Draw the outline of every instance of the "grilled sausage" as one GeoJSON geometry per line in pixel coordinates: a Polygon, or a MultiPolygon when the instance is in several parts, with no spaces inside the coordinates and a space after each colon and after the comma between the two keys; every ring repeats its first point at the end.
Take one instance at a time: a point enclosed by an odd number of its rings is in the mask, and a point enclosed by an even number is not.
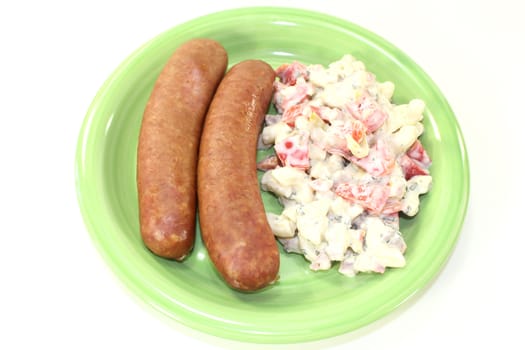
{"type": "Polygon", "coordinates": [[[257,138],[272,95],[272,86],[275,79],[275,72],[267,63],[257,60],[248,60],[237,64],[228,71],[218,87],[206,117],[200,146],[198,166],[198,201],[199,219],[202,237],[212,262],[227,283],[236,290],[251,291],[263,288],[278,279],[279,263],[279,253],[276,241],[267,221],[257,179],[256,164],[256,152],[257,138]]]}
{"type": "Polygon", "coordinates": [[[226,70],[227,64],[227,53],[219,43],[208,39],[193,39],[179,46],[166,63],[157,79],[144,111],[139,137],[137,161],[137,185],[139,200],[140,223],[141,235],[145,244],[153,253],[165,258],[181,260],[193,249],[195,237],[196,207],[196,172],[199,142],[204,118],[215,91],[226,70]]]}

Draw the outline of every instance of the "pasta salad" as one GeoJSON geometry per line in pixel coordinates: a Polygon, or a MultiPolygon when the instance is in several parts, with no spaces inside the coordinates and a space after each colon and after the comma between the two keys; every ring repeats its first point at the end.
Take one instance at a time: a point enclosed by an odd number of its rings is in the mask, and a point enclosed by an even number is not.
{"type": "Polygon", "coordinates": [[[283,208],[280,214],[266,213],[272,230],[287,252],[302,254],[309,261],[311,270],[329,270],[335,262],[339,262],[338,272],[352,277],[360,272],[383,273],[387,267],[399,268],[405,265],[404,253],[407,247],[399,226],[399,215],[415,216],[418,212],[420,196],[431,189],[432,179],[429,170],[431,161],[419,138],[424,130],[422,122],[425,103],[415,98],[406,104],[396,105],[391,102],[395,84],[389,82],[378,82],[373,74],[366,69],[363,63],[349,54],[325,67],[317,64],[308,66],[298,62],[281,65],[276,71],[278,78],[275,82],[273,100],[277,113],[267,115],[259,142],[261,148],[273,147],[274,153],[258,163],[258,169],[265,171],[261,180],[261,188],[276,195],[283,208]]]}

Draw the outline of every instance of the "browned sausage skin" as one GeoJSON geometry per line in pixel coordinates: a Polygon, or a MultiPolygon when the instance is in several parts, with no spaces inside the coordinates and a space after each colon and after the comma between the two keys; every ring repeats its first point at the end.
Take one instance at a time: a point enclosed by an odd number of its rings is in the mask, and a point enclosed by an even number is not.
{"type": "Polygon", "coordinates": [[[267,63],[257,60],[248,60],[237,64],[229,70],[219,85],[206,117],[200,146],[198,168],[198,196],[199,218],[202,237],[211,259],[219,272],[230,286],[238,290],[253,291],[264,287],[277,280],[279,268],[279,253],[276,241],[267,221],[258,183],[256,169],[256,152],[257,138],[272,95],[272,85],[275,79],[275,73],[267,63]]]}
{"type": "Polygon", "coordinates": [[[181,45],[171,56],[157,79],[145,109],[139,137],[137,161],[137,185],[139,200],[140,223],[141,235],[146,246],[154,253],[165,258],[181,260],[193,249],[195,237],[196,203],[196,171],[200,138],[204,118],[215,91],[226,70],[227,64],[227,53],[219,43],[208,39],[193,39],[181,45]]]}

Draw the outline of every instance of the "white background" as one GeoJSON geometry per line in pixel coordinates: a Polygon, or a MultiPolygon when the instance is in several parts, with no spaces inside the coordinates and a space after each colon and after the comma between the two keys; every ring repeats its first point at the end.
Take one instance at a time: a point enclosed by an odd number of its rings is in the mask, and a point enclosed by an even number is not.
{"type": "Polygon", "coordinates": [[[108,268],[95,248],[83,223],[77,203],[74,179],[74,159],[76,142],[85,113],[99,88],[121,61],[142,44],[167,29],[198,16],[228,8],[256,5],[284,5],[312,9],[345,18],[382,36],[411,56],[438,84],[455,112],[464,134],[470,158],[471,174],[471,193],[469,211],[455,250],[441,274],[422,294],[382,320],[352,333],[318,342],[285,347],[300,349],[441,349],[464,345],[470,347],[523,348],[523,322],[525,290],[523,284],[525,250],[523,168],[525,143],[523,138],[525,59],[525,27],[519,1],[337,1],[137,1],[60,1],[3,1],[0,10],[0,202],[2,206],[0,213],[0,349],[48,348],[56,349],[99,348],[166,349],[199,346],[212,349],[266,349],[270,346],[256,346],[215,338],[167,320],[141,303],[127,291],[108,268]]]}

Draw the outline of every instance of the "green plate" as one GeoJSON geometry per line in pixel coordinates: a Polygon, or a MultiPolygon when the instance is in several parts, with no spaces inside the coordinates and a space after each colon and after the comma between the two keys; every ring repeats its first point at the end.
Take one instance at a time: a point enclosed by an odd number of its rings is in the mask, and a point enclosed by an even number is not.
{"type": "MultiPolygon", "coordinates": [[[[327,338],[354,330],[385,316],[426,286],[440,271],[451,253],[461,229],[467,206],[469,193],[469,170],[466,150],[460,129],[453,113],[442,93],[425,72],[401,51],[380,37],[352,23],[319,13],[289,8],[243,8],[206,15],[177,26],[161,34],[137,50],[121,64],[100,89],[86,115],[78,140],[75,166],[78,201],[88,230],[95,244],[111,268],[131,291],[153,308],[190,327],[221,337],[251,342],[272,343],[291,343],[327,338]],[[361,274],[354,278],[343,277],[336,268],[323,272],[312,272],[302,256],[281,253],[280,280],[270,288],[251,294],[237,292],[226,286],[215,271],[198,234],[194,250],[189,258],[182,263],[169,261],[156,257],[145,248],[140,238],[135,173],[137,140],[143,110],[156,77],[172,51],[183,42],[193,37],[208,37],[219,41],[228,51],[230,65],[244,59],[262,58],[275,67],[291,60],[325,64],[340,59],[343,54],[350,53],[366,63],[368,69],[375,73],[379,81],[390,80],[397,86],[393,102],[404,103],[413,98],[420,98],[427,103],[424,122],[426,130],[421,139],[433,160],[431,170],[434,181],[431,193],[423,197],[420,212],[414,219],[401,221],[401,226],[408,246],[406,268],[388,270],[383,275],[361,274]]],[[[270,195],[262,195],[268,208],[275,209],[275,200],[270,195]]]]}

